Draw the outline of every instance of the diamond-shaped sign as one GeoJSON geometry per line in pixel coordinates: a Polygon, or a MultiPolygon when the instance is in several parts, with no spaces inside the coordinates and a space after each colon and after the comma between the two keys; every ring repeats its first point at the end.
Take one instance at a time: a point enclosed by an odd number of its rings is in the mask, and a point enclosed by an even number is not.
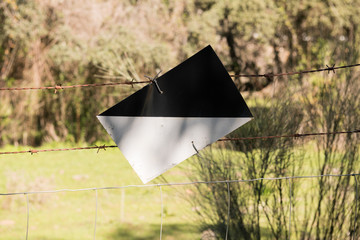
{"type": "Polygon", "coordinates": [[[158,78],[156,83],[151,83],[102,113],[97,117],[142,181],[144,183],[148,182],[196,153],[192,143],[199,150],[216,141],[252,119],[252,115],[246,104],[223,65],[212,48],[208,46],[185,61],[158,78]]]}

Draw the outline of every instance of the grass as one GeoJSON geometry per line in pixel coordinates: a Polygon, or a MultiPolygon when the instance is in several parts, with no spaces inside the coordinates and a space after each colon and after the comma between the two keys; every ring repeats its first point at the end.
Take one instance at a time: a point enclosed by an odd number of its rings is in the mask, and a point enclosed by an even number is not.
{"type": "MultiPolygon", "coordinates": [[[[0,155],[0,193],[64,189],[72,189],[132,185],[143,185],[118,148],[105,150],[86,150],[42,153],[34,154],[0,155]]],[[[96,239],[133,239],[137,240],[154,239],[159,239],[161,219],[161,200],[159,187],[146,187],[106,190],[98,190],[98,206],[96,232],[96,239]]],[[[65,192],[49,194],[36,194],[28,195],[30,203],[29,239],[92,239],[94,234],[96,192],[92,190],[77,192],[65,192]]],[[[202,234],[196,213],[197,207],[191,206],[185,198],[190,198],[194,192],[194,186],[162,186],[164,208],[163,229],[163,239],[200,239],[202,234]]],[[[15,196],[0,196],[0,239],[24,239],[26,234],[26,198],[23,194],[15,196]]],[[[316,190],[311,188],[318,179],[293,179],[292,181],[300,185],[294,200],[299,203],[293,210],[300,224],[304,214],[305,193],[316,190]]],[[[302,167],[301,175],[318,175],[315,158],[316,150],[312,141],[301,147],[307,150],[305,155],[300,159],[302,167]]],[[[190,158],[162,175],[168,182],[188,182],[187,170],[194,158],[190,158]]],[[[270,230],[263,213],[261,217],[264,227],[262,233],[264,238],[271,239],[270,230]]],[[[8,146],[0,151],[7,151],[26,150],[30,148],[8,146]]],[[[70,147],[63,144],[54,143],[41,148],[53,148],[70,147]]],[[[159,183],[164,179],[158,178],[149,183],[159,183]]],[[[215,154],[220,153],[213,148],[215,154]]],[[[271,184],[272,180],[265,183],[271,184]]],[[[288,183],[283,183],[286,188],[288,183]]],[[[294,219],[293,225],[297,224],[294,219]]],[[[240,154],[232,152],[229,154],[240,154]]]]}
{"type": "MultiPolygon", "coordinates": [[[[88,150],[42,153],[35,154],[1,155],[0,186],[0,193],[42,190],[89,188],[98,187],[119,186],[142,183],[118,149],[107,149],[106,151],[88,150]]],[[[98,190],[98,208],[96,232],[96,239],[158,239],[160,234],[161,212],[161,204],[160,191],[158,187],[147,187],[145,188],[132,188],[109,190],[98,190]]],[[[28,195],[30,203],[29,234],[29,239],[92,239],[94,232],[95,210],[95,191],[91,191],[56,193],[52,194],[38,194],[28,195]]],[[[194,211],[188,203],[182,196],[189,186],[178,186],[176,187],[162,187],[164,207],[163,232],[163,239],[199,239],[202,233],[198,230],[194,211]]],[[[0,196],[0,239],[24,239],[26,234],[26,198],[23,194],[16,196],[0,196]]],[[[169,181],[188,181],[183,168],[191,158],[163,175],[169,181]]],[[[20,150],[14,147],[6,147],[3,151],[20,150]]],[[[48,145],[42,148],[60,147],[48,145]]],[[[156,183],[160,180],[155,180],[150,183],[156,183]]]]}

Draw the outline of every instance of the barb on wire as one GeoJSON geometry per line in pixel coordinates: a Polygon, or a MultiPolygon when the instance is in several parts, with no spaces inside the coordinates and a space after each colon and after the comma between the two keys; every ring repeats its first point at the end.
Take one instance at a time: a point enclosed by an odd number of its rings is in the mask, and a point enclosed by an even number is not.
{"type": "Polygon", "coordinates": [[[27,152],[30,152],[31,156],[32,155],[39,152],[39,150],[31,149],[27,152]]]}
{"type": "Polygon", "coordinates": [[[332,70],[334,74],[335,72],[335,70],[338,69],[351,68],[360,66],[360,64],[345,65],[343,66],[335,67],[335,64],[333,64],[330,68],[327,64],[325,68],[316,69],[300,71],[283,73],[279,73],[275,74],[271,73],[263,74],[243,74],[229,75],[232,77],[245,77],[249,78],[258,77],[263,77],[268,78],[281,76],[285,76],[298,75],[311,73],[327,71],[328,71],[329,74],[332,70]]]}
{"type": "Polygon", "coordinates": [[[152,78],[148,76],[145,75],[146,78],[155,85],[157,89],[160,94],[163,94],[163,91],[161,90],[159,85],[158,84],[157,79],[162,71],[160,70],[156,75],[154,78],[152,78]]]}
{"type": "MultiPolygon", "coordinates": [[[[264,139],[285,138],[296,138],[314,136],[332,135],[339,134],[349,134],[360,133],[360,129],[348,131],[326,132],[314,133],[296,134],[272,136],[264,136],[252,137],[230,138],[222,138],[217,141],[236,141],[247,140],[264,139]]],[[[102,149],[106,150],[106,148],[115,148],[118,146],[114,145],[107,145],[103,144],[105,145],[100,146],[82,147],[67,148],[59,149],[39,149],[37,150],[33,149],[22,151],[0,152],[0,155],[11,154],[15,154],[30,153],[31,155],[35,153],[44,152],[64,151],[81,150],[98,149],[97,153],[102,149]]],[[[199,154],[199,152],[194,144],[192,140],[192,145],[197,154],[199,154]]]]}
{"type": "Polygon", "coordinates": [[[105,149],[109,146],[106,146],[105,144],[101,146],[94,145],[98,148],[97,153],[99,153],[99,152],[102,148],[105,152],[107,150],[105,149]]]}
{"type": "Polygon", "coordinates": [[[98,149],[99,152],[100,149],[111,148],[115,148],[118,146],[114,145],[107,145],[109,146],[104,145],[103,146],[99,146],[83,147],[66,148],[58,149],[39,149],[37,150],[33,149],[21,151],[4,152],[0,152],[0,155],[5,154],[15,154],[30,153],[31,155],[35,153],[43,152],[47,152],[64,151],[82,150],[97,149],[98,149]]]}
{"type": "Polygon", "coordinates": [[[360,133],[360,128],[359,130],[357,129],[358,130],[345,131],[329,132],[309,133],[299,134],[297,133],[288,135],[284,135],[266,136],[250,137],[230,138],[222,138],[217,141],[234,141],[245,140],[264,139],[283,138],[296,138],[314,136],[332,135],[341,134],[347,134],[360,133]]]}
{"type": "MultiPolygon", "coordinates": [[[[54,89],[57,94],[57,90],[73,88],[92,87],[114,86],[119,85],[130,85],[133,87],[134,84],[143,84],[154,83],[161,94],[162,92],[160,88],[157,83],[156,78],[158,75],[153,79],[149,77],[149,81],[134,81],[134,79],[125,82],[105,83],[84,84],[74,85],[62,86],[60,85],[44,87],[20,87],[0,88],[0,91],[5,91],[28,90],[39,90],[54,89]]],[[[282,73],[250,74],[242,74],[230,75],[230,77],[238,78],[239,77],[248,77],[246,78],[260,77],[271,78],[281,76],[299,75],[304,74],[319,72],[326,71],[330,72],[331,71],[335,73],[335,70],[340,69],[358,67],[360,64],[345,65],[343,66],[335,67],[334,63],[330,68],[327,64],[325,68],[317,69],[301,71],[293,72],[282,73]]]]}
{"type": "Polygon", "coordinates": [[[56,94],[58,90],[60,90],[72,88],[94,87],[112,86],[123,85],[129,85],[133,86],[135,84],[140,84],[151,83],[151,81],[135,81],[131,80],[133,81],[122,82],[112,83],[100,83],[88,84],[70,85],[64,86],[60,85],[43,87],[24,87],[4,88],[0,88],[0,91],[7,91],[26,90],[50,90],[54,89],[56,94]]]}
{"type": "Polygon", "coordinates": [[[132,78],[130,82],[131,87],[133,88],[134,86],[134,84],[138,83],[140,83],[136,81],[135,78],[132,78]]]}
{"type": "Polygon", "coordinates": [[[61,84],[59,84],[55,86],[55,89],[54,93],[56,94],[58,90],[63,89],[61,84]]]}
{"type": "Polygon", "coordinates": [[[334,64],[330,67],[327,65],[326,65],[328,72],[329,75],[330,71],[333,71],[334,75],[335,73],[335,64],[334,64]]]}

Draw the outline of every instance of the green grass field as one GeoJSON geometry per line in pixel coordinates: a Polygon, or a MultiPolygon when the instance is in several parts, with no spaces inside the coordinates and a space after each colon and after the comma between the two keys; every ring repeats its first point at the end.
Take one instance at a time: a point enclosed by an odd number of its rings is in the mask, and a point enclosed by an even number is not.
{"type": "MultiPolygon", "coordinates": [[[[96,192],[98,196],[98,205],[96,231],[96,239],[133,239],[137,240],[154,239],[159,239],[161,220],[161,195],[159,186],[133,187],[119,189],[97,190],[35,194],[28,195],[30,209],[29,220],[29,239],[93,239],[95,218],[96,200],[96,192]]],[[[0,173],[0,193],[42,191],[64,189],[77,189],[101,187],[113,187],[131,185],[143,185],[127,161],[116,147],[108,150],[86,150],[38,153],[31,155],[30,153],[22,154],[0,155],[1,168],[0,173]]],[[[164,213],[162,239],[200,239],[202,234],[199,218],[195,211],[198,207],[191,206],[188,200],[194,193],[194,185],[179,186],[162,186],[162,190],[164,213]]],[[[13,196],[0,196],[0,239],[25,239],[27,218],[26,195],[21,194],[13,196]]],[[[292,210],[297,217],[299,222],[293,221],[293,226],[301,222],[305,208],[305,193],[312,191],[318,179],[292,179],[298,186],[297,193],[293,200],[298,203],[292,210]]],[[[150,184],[166,181],[171,182],[189,182],[188,175],[191,163],[197,159],[193,157],[163,174],[163,178],[154,179],[150,184]]],[[[303,146],[307,153],[300,159],[302,172],[298,175],[317,175],[314,143],[310,142],[303,146]]],[[[261,214],[261,221],[264,226],[262,233],[263,239],[271,239],[270,229],[266,222],[265,214],[261,214]]],[[[41,148],[65,148],[70,146],[54,143],[41,148]]],[[[25,147],[17,148],[9,146],[0,150],[6,151],[29,150],[25,147]]],[[[214,145],[214,154],[221,154],[214,145]]],[[[355,193],[351,192],[349,196],[352,200],[355,193]]],[[[336,174],[338,169],[334,168],[332,172],[336,174]]],[[[288,188],[287,181],[283,187],[288,188]]],[[[272,181],[266,181],[268,185],[272,181]]]]}
{"type": "MultiPolygon", "coordinates": [[[[0,186],[0,193],[31,191],[121,186],[142,183],[118,149],[107,149],[106,151],[88,150],[43,153],[33,154],[1,155],[0,186]]],[[[145,187],[108,190],[98,190],[98,207],[96,231],[96,239],[159,239],[161,218],[161,198],[159,187],[145,187]]],[[[94,234],[96,191],[90,191],[37,194],[28,195],[30,204],[29,227],[29,239],[92,239],[94,234]]],[[[163,229],[163,239],[199,239],[201,235],[194,212],[184,196],[191,186],[173,186],[171,187],[162,187],[164,208],[163,229]]],[[[0,196],[0,239],[25,239],[26,233],[27,207],[26,209],[26,195],[18,195],[14,196],[0,196]]],[[[163,174],[167,181],[187,182],[186,172],[183,168],[191,159],[163,174]]],[[[21,148],[7,147],[0,151],[15,151],[21,148]]],[[[59,148],[59,145],[47,145],[42,148],[59,148]]],[[[159,183],[161,180],[154,180],[150,183],[159,183]]],[[[21,150],[28,150],[22,146],[21,150]]]]}

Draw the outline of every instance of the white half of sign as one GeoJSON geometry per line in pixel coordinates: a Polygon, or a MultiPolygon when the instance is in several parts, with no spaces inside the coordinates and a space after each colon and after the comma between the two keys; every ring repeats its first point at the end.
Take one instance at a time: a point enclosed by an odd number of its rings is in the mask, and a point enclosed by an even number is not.
{"type": "Polygon", "coordinates": [[[222,137],[238,128],[252,119],[244,117],[236,118],[187,117],[135,117],[113,116],[97,116],[99,120],[109,134],[122,152],[125,157],[138,175],[143,183],[146,183],[195,154],[197,153],[192,144],[199,150],[216,141],[222,137]]]}

